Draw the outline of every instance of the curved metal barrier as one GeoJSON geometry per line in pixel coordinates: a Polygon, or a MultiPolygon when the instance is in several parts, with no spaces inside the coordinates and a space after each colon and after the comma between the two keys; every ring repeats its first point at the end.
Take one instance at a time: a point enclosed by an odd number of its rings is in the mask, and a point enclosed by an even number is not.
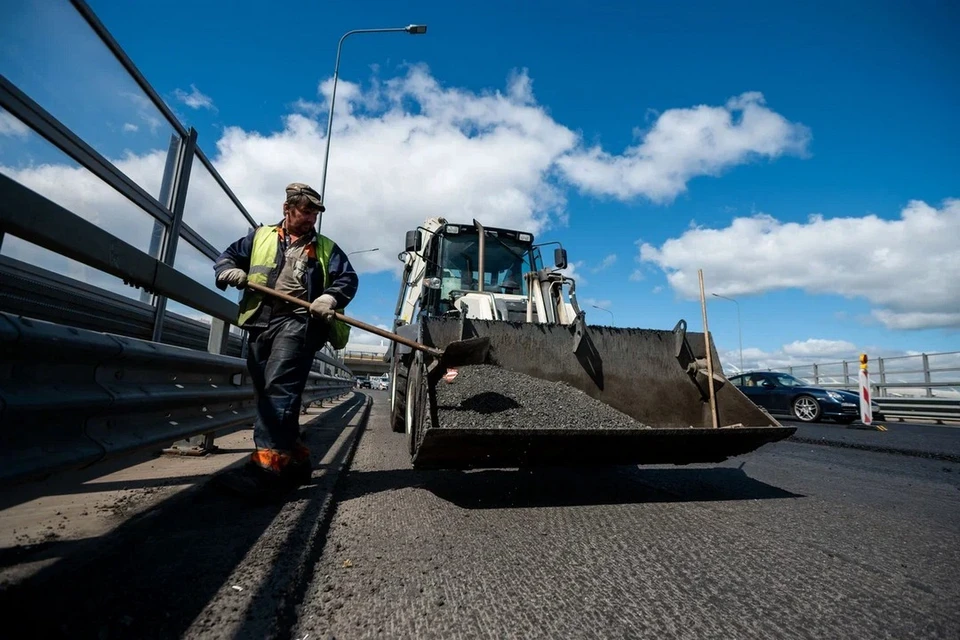
{"type": "MultiPolygon", "coordinates": [[[[6,484],[95,463],[107,458],[172,443],[189,437],[253,423],[256,403],[243,359],[76,328],[0,313],[0,465],[0,483],[6,484]]],[[[312,373],[302,400],[309,403],[350,394],[354,382],[342,368],[342,377],[312,373]]]]}

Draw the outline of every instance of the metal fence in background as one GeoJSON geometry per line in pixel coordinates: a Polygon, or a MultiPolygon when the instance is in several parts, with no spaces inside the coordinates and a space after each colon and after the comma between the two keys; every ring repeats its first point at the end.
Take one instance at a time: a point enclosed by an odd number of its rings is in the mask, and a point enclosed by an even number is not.
{"type": "MultiPolygon", "coordinates": [[[[877,398],[894,397],[914,397],[960,399],[960,351],[871,358],[867,362],[871,384],[877,398]]],[[[787,367],[787,372],[812,384],[824,387],[858,389],[859,361],[853,360],[787,367]]]]}

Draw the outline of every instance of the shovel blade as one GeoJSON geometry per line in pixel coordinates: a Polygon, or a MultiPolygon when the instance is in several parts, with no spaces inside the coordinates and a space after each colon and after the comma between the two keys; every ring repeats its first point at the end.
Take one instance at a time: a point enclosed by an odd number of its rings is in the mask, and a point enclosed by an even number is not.
{"type": "Polygon", "coordinates": [[[447,345],[435,366],[440,371],[461,366],[485,364],[490,350],[490,337],[479,337],[452,342],[447,345]]]}

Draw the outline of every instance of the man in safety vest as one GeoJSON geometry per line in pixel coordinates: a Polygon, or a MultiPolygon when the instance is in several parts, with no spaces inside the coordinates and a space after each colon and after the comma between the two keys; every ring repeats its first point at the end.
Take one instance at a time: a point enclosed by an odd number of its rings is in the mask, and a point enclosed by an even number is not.
{"type": "Polygon", "coordinates": [[[222,290],[231,285],[244,290],[240,303],[238,325],[248,332],[248,367],[256,393],[257,415],[254,427],[255,452],[246,466],[217,477],[221,485],[255,499],[276,498],[310,481],[312,472],[308,449],[300,439],[299,419],[302,395],[316,352],[328,342],[335,348],[344,348],[349,335],[349,326],[335,319],[334,310],[343,310],[356,294],[359,280],[345,253],[331,240],[315,232],[317,218],[325,209],[319,194],[307,184],[293,183],[287,186],[282,221],[275,225],[261,226],[229,246],[215,261],[216,285],[222,290]],[[248,280],[311,302],[310,310],[245,288],[248,280]]]}

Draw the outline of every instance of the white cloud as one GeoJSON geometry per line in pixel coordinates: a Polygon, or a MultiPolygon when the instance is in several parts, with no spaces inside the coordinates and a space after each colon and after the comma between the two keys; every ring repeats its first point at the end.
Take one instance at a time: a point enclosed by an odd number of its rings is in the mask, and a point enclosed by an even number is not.
{"type": "MultiPolygon", "coordinates": [[[[566,192],[571,183],[580,184],[581,176],[564,163],[586,153],[576,132],[553,119],[535,97],[532,80],[524,70],[510,74],[504,89],[475,92],[443,85],[423,66],[413,65],[402,75],[384,80],[375,77],[362,85],[339,81],[322,230],[348,251],[379,247],[380,251],[356,256],[364,273],[400,270],[395,256],[401,251],[405,231],[434,216],[526,230],[538,235],[566,221],[566,192]]],[[[317,83],[318,102],[310,95],[294,103],[278,131],[263,133],[228,126],[217,141],[199,141],[251,215],[261,224],[279,221],[284,185],[299,180],[320,187],[331,79],[317,83]]],[[[144,249],[148,244],[153,222],[106,186],[65,160],[63,164],[37,167],[0,167],[5,173],[144,249]]],[[[248,224],[212,180],[195,163],[187,196],[186,222],[219,249],[244,234],[248,224]]],[[[660,114],[644,144],[644,166],[662,175],[675,174],[674,155],[689,156],[684,139],[668,140],[681,109],[660,114]]],[[[113,158],[114,164],[156,196],[166,154],[166,145],[151,153],[113,158]]],[[[163,124],[150,100],[132,91],[120,95],[136,107],[136,119],[119,121],[155,132],[163,124]]],[[[209,286],[213,275],[207,260],[184,250],[177,266],[209,286]]],[[[177,97],[192,108],[214,108],[212,101],[191,84],[191,92],[177,91],[177,97]]],[[[744,122],[781,118],[754,103],[742,112],[744,122]]],[[[584,285],[585,262],[571,262],[565,273],[584,285]]],[[[700,171],[695,167],[671,184],[680,184],[700,171]]],[[[751,141],[760,138],[756,125],[750,125],[751,141]]],[[[635,190],[635,185],[624,175],[625,190],[635,190]]],[[[635,155],[627,154],[621,160],[633,163],[635,155]]],[[[601,266],[609,266],[616,257],[610,255],[601,266]]],[[[360,296],[369,295],[361,279],[360,296]]],[[[701,168],[714,171],[709,162],[701,168]]]]}
{"type": "MultiPolygon", "coordinates": [[[[812,374],[812,364],[818,364],[818,372],[825,377],[842,377],[842,361],[848,362],[847,370],[849,375],[856,376],[858,369],[856,365],[860,353],[868,353],[873,362],[879,357],[887,358],[908,355],[905,351],[885,349],[870,345],[862,347],[850,342],[828,339],[810,338],[783,345],[778,349],[767,351],[753,347],[744,347],[743,352],[744,370],[786,370],[793,366],[796,375],[812,374]]],[[[736,345],[732,348],[724,348],[730,345],[717,345],[724,371],[729,375],[739,371],[740,352],[736,345]]]]}
{"type": "MultiPolygon", "coordinates": [[[[119,92],[119,95],[129,101],[136,107],[137,115],[147,126],[151,133],[155,133],[166,124],[157,108],[149,98],[143,94],[138,92],[124,90],[119,92]]],[[[165,126],[169,126],[168,122],[165,126]]]]}
{"type": "Polygon", "coordinates": [[[652,289],[652,293],[657,294],[661,293],[663,291],[663,287],[659,285],[657,286],[656,286],[652,289]]]}
{"type": "Polygon", "coordinates": [[[871,315],[889,329],[919,329],[931,327],[960,327],[960,312],[944,312],[940,313],[934,312],[896,312],[886,309],[873,309],[871,315]]]}
{"type": "Polygon", "coordinates": [[[681,295],[691,299],[699,297],[697,270],[703,268],[707,291],[729,296],[758,294],[796,287],[810,294],[831,294],[865,298],[874,308],[873,317],[890,329],[912,329],[960,326],[960,242],[960,199],[947,199],[939,209],[920,201],[910,201],[894,221],[873,216],[828,219],[816,214],[805,223],[785,223],[765,214],[735,219],[726,229],[693,228],[657,247],[645,242],[640,249],[640,260],[658,265],[666,274],[669,284],[681,295]]]}
{"type": "Polygon", "coordinates": [[[612,307],[612,301],[604,299],[586,298],[581,301],[581,306],[598,307],[601,309],[608,310],[612,307]]]}
{"type": "Polygon", "coordinates": [[[587,278],[581,274],[584,271],[585,261],[575,261],[573,262],[568,262],[568,266],[564,269],[558,271],[565,276],[573,279],[576,283],[578,287],[583,287],[587,282],[587,278]]]}
{"type": "Polygon", "coordinates": [[[644,280],[645,276],[641,270],[635,269],[628,278],[632,282],[638,282],[644,280]]]}
{"type": "Polygon", "coordinates": [[[179,88],[175,89],[174,94],[177,100],[189,107],[193,109],[206,109],[216,111],[212,98],[204,94],[197,89],[195,85],[191,84],[191,90],[189,93],[179,88]]]}
{"type": "Polygon", "coordinates": [[[612,266],[616,263],[617,259],[617,254],[611,254],[604,257],[604,258],[599,265],[590,269],[591,272],[596,273],[606,269],[612,266]]]}
{"type": "Polygon", "coordinates": [[[716,176],[733,166],[759,158],[774,159],[784,154],[805,155],[810,136],[810,130],[802,124],[793,123],[766,107],[762,93],[749,92],[730,99],[724,106],[699,105],[695,107],[671,109],[662,113],[639,144],[629,148],[621,155],[612,155],[599,147],[577,150],[559,159],[558,164],[565,176],[586,193],[609,196],[625,201],[641,195],[657,203],[668,202],[686,190],[688,181],[697,176],[716,176]]]}
{"type": "Polygon", "coordinates": [[[30,132],[30,128],[25,124],[4,109],[0,108],[0,136],[9,136],[19,138],[26,138],[30,132]]]}
{"type": "Polygon", "coordinates": [[[832,355],[848,355],[854,352],[856,348],[854,344],[849,341],[821,339],[808,339],[804,341],[795,341],[783,346],[783,353],[790,356],[809,357],[820,357],[832,355]]]}
{"type": "MultiPolygon", "coordinates": [[[[365,351],[383,351],[391,346],[391,342],[377,335],[352,327],[347,350],[358,348],[365,351]],[[372,350],[368,347],[377,347],[380,349],[372,350]]],[[[382,324],[376,324],[375,326],[388,331],[392,331],[392,328],[382,324]]]]}
{"type": "Polygon", "coordinates": [[[125,132],[137,132],[140,128],[136,125],[131,123],[125,123],[121,129],[125,132]]]}

